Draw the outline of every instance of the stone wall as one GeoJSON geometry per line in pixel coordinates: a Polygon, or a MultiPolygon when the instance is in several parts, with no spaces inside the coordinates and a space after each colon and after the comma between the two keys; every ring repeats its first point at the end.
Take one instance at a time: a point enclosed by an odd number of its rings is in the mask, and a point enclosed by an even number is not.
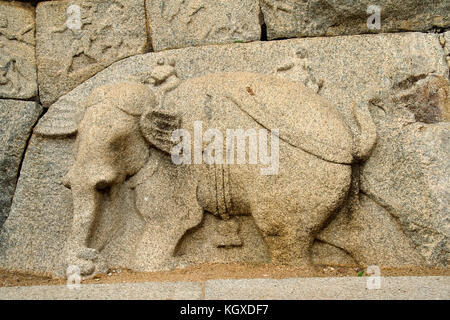
{"type": "MultiPolygon", "coordinates": [[[[369,106],[377,129],[377,144],[368,160],[360,165],[359,194],[361,210],[359,214],[339,213],[317,232],[311,252],[312,261],[317,264],[346,264],[399,266],[412,265],[447,266],[450,258],[449,192],[450,188],[450,91],[449,82],[450,55],[450,2],[434,0],[369,1],[281,0],[73,0],[69,1],[0,1],[0,227],[0,269],[63,275],[66,264],[64,252],[69,238],[73,215],[72,192],[63,185],[63,179],[74,162],[77,127],[85,112],[84,102],[95,89],[104,85],[125,81],[145,84],[155,93],[169,91],[170,81],[183,82],[198,77],[221,72],[248,72],[275,76],[300,83],[334,104],[353,131],[359,129],[351,119],[353,103],[369,106]]],[[[261,232],[251,216],[237,217],[224,221],[206,212],[202,222],[185,233],[176,246],[174,267],[205,262],[271,262],[271,257],[261,232]]],[[[132,262],[136,244],[151,222],[142,220],[133,203],[133,189],[128,181],[117,189],[117,196],[107,204],[90,240],[108,267],[134,267],[132,262]]],[[[183,224],[167,213],[168,225],[183,224]]],[[[153,234],[156,243],[165,241],[153,234]]]]}

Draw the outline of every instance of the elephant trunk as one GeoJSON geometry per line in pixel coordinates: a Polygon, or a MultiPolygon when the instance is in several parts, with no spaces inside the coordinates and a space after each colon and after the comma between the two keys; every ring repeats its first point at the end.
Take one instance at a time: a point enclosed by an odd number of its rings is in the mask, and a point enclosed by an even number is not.
{"type": "Polygon", "coordinates": [[[98,176],[91,175],[90,177],[83,175],[75,176],[75,180],[71,173],[69,185],[72,191],[73,201],[73,217],[71,233],[68,248],[68,265],[75,265],[79,267],[82,275],[86,276],[93,275],[97,268],[96,263],[100,255],[97,250],[89,247],[89,241],[91,237],[96,217],[98,217],[102,206],[103,196],[102,194],[103,190],[113,185],[116,176],[112,174],[105,174],[98,176]]]}
{"type": "Polygon", "coordinates": [[[87,186],[71,185],[72,189],[74,212],[72,226],[72,233],[71,238],[72,242],[76,248],[83,248],[88,247],[88,241],[91,234],[93,224],[99,210],[101,198],[100,192],[94,187],[87,186]]]}

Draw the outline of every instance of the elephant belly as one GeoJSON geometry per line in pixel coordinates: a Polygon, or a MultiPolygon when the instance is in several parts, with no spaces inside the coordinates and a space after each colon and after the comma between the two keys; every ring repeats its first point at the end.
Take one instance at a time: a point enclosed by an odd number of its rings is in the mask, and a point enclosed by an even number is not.
{"type": "Polygon", "coordinates": [[[259,164],[255,165],[248,164],[238,165],[205,165],[199,181],[198,196],[199,205],[205,210],[226,220],[231,216],[253,214],[255,210],[262,209],[272,212],[291,212],[290,219],[295,219],[296,223],[308,221],[312,224],[327,217],[340,207],[346,198],[351,184],[351,166],[329,162],[287,144],[280,144],[279,172],[274,175],[262,175],[260,170],[263,166],[259,164]],[[321,218],[317,216],[319,211],[321,218]]]}
{"type": "Polygon", "coordinates": [[[300,149],[291,146],[285,143],[280,143],[279,170],[277,175],[260,175],[260,166],[230,167],[230,177],[231,193],[233,209],[244,208],[236,211],[251,211],[253,215],[255,211],[263,211],[268,214],[277,213],[281,216],[275,218],[280,221],[284,219],[286,223],[304,223],[308,225],[315,225],[326,219],[341,206],[347,197],[350,188],[352,167],[348,165],[334,163],[323,160],[300,149]]]}

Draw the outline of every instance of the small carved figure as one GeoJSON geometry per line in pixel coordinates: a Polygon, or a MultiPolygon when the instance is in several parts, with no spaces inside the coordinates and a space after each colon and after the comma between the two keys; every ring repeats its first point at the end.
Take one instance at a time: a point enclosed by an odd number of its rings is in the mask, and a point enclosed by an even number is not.
{"type": "Polygon", "coordinates": [[[5,37],[9,40],[14,40],[28,44],[32,43],[28,43],[25,39],[26,34],[34,30],[34,24],[30,23],[23,26],[21,30],[17,31],[12,31],[9,27],[9,23],[7,18],[3,16],[0,16],[0,35],[4,36],[5,37]]]}
{"type": "Polygon", "coordinates": [[[166,62],[163,58],[157,62],[157,67],[151,72],[150,76],[152,84],[159,90],[164,92],[168,92],[176,88],[181,82],[177,75],[175,67],[175,60],[171,59],[166,62]]]}
{"type": "Polygon", "coordinates": [[[20,80],[21,75],[18,69],[16,60],[12,57],[7,48],[4,47],[4,45],[0,44],[0,86],[3,92],[7,92],[10,95],[16,94],[20,91],[21,87],[20,80]]]}
{"type": "Polygon", "coordinates": [[[275,74],[284,75],[289,75],[289,78],[300,82],[317,93],[319,93],[323,85],[323,80],[317,80],[313,73],[313,72],[308,60],[308,54],[305,49],[301,48],[292,53],[289,59],[275,70],[275,74]]]}

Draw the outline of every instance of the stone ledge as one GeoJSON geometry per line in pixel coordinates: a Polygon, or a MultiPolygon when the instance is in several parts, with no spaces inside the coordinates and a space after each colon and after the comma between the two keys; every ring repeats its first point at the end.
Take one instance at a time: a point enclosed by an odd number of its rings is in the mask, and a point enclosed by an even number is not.
{"type": "Polygon", "coordinates": [[[381,289],[367,290],[366,283],[369,278],[345,277],[343,278],[303,278],[281,279],[251,279],[229,280],[209,280],[205,282],[205,291],[202,295],[202,282],[161,282],[81,285],[81,289],[69,289],[65,286],[0,287],[0,300],[40,300],[44,299],[59,300],[100,300],[109,299],[126,300],[130,299],[149,300],[199,300],[203,299],[210,300],[318,300],[416,300],[445,300],[449,298],[450,290],[450,277],[381,277],[381,289]]]}

